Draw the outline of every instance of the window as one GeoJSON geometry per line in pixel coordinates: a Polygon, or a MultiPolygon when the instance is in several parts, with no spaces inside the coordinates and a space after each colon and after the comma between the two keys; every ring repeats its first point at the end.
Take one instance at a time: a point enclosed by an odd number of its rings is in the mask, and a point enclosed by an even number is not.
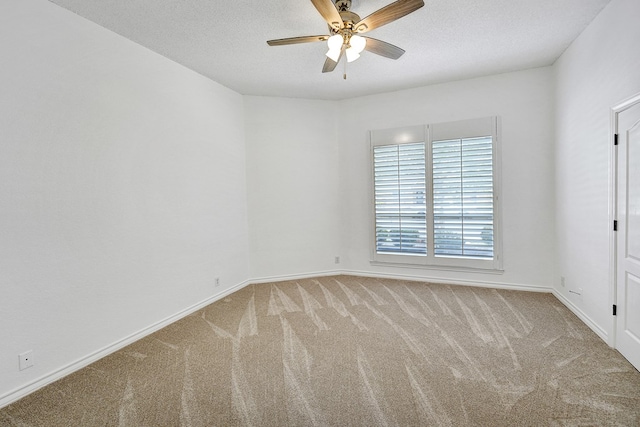
{"type": "Polygon", "coordinates": [[[382,145],[374,148],[375,186],[376,248],[381,253],[426,254],[426,210],[425,187],[425,150],[424,143],[412,143],[410,144],[382,145]]]}
{"type": "Polygon", "coordinates": [[[371,131],[373,167],[374,221],[373,262],[463,268],[473,268],[497,270],[501,269],[498,208],[497,117],[378,131],[371,131]]]}

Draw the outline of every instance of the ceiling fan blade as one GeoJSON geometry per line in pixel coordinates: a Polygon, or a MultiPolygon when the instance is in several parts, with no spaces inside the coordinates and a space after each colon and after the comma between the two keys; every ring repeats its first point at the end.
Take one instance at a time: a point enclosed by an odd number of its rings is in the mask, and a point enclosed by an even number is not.
{"type": "Polygon", "coordinates": [[[267,41],[269,46],[275,46],[295,44],[304,43],[324,41],[328,40],[329,35],[317,35],[315,36],[306,36],[277,39],[267,41]]]}
{"type": "Polygon", "coordinates": [[[404,16],[424,6],[424,0],[398,0],[374,12],[357,23],[353,27],[355,32],[359,33],[363,33],[387,24],[404,16]]]}
{"type": "Polygon", "coordinates": [[[324,64],[322,71],[322,73],[333,72],[337,65],[337,62],[335,62],[331,59],[327,57],[324,64]]]}
{"type": "Polygon", "coordinates": [[[341,29],[343,25],[342,19],[332,0],[311,0],[312,3],[328,24],[331,27],[337,30],[341,29]]]}
{"type": "Polygon", "coordinates": [[[386,42],[376,39],[369,37],[363,36],[367,41],[365,46],[365,50],[384,57],[396,60],[402,56],[405,52],[404,50],[396,46],[386,42]]]}
{"type": "Polygon", "coordinates": [[[322,73],[332,72],[343,57],[345,50],[345,49],[344,45],[341,49],[340,56],[339,56],[337,61],[333,61],[331,58],[327,57],[324,64],[322,71],[322,73]]]}

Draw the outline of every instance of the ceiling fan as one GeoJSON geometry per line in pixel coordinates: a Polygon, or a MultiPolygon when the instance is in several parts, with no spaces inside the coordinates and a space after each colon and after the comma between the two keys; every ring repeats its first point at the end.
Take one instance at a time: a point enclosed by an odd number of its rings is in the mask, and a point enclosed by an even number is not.
{"type": "Polygon", "coordinates": [[[328,24],[330,34],[326,35],[304,36],[271,40],[267,41],[268,45],[275,46],[314,42],[327,41],[329,49],[322,71],[324,73],[333,71],[342,57],[346,54],[347,62],[351,62],[358,58],[363,50],[395,60],[404,54],[404,50],[389,43],[369,37],[357,35],[372,30],[394,21],[424,6],[424,0],[398,0],[374,12],[363,19],[350,10],[352,0],[335,0],[335,5],[332,0],[310,0],[328,24]]]}

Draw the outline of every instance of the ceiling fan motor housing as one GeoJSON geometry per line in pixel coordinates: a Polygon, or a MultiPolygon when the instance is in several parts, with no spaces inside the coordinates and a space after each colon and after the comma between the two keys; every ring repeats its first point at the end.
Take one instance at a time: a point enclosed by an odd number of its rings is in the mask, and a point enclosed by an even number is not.
{"type": "Polygon", "coordinates": [[[340,11],[339,13],[343,21],[345,29],[346,28],[352,29],[353,25],[356,23],[360,22],[360,18],[356,13],[346,10],[348,11],[340,11]]]}

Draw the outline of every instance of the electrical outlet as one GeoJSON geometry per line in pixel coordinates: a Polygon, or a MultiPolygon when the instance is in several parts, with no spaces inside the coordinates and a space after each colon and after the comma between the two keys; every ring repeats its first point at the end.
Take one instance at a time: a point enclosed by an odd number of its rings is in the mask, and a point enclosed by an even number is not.
{"type": "Polygon", "coordinates": [[[24,370],[34,365],[33,354],[33,350],[30,350],[25,352],[18,355],[19,359],[19,370],[24,370]]]}
{"type": "Polygon", "coordinates": [[[340,264],[340,257],[338,256],[336,256],[334,262],[335,260],[335,264],[340,264]]]}
{"type": "Polygon", "coordinates": [[[215,287],[221,286],[220,285],[220,279],[221,278],[217,277],[215,279],[215,287]]]}
{"type": "Polygon", "coordinates": [[[560,278],[560,283],[561,287],[565,287],[566,283],[565,282],[565,278],[566,277],[562,276],[560,278]]]}

